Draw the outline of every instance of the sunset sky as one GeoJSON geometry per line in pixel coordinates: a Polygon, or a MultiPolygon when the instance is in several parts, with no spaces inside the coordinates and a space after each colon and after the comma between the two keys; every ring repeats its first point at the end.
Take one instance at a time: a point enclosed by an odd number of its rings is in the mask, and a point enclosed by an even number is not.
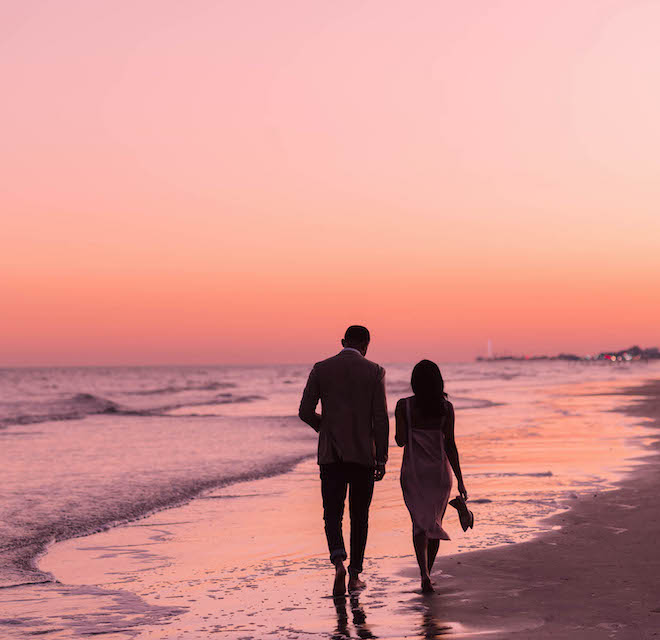
{"type": "Polygon", "coordinates": [[[429,356],[441,362],[469,360],[485,353],[488,338],[497,353],[589,353],[607,348],[660,345],[660,0],[426,1],[21,0],[0,3],[0,75],[2,79],[0,167],[0,365],[311,362],[333,353],[347,324],[364,323],[373,331],[373,358],[387,363],[429,356]]]}

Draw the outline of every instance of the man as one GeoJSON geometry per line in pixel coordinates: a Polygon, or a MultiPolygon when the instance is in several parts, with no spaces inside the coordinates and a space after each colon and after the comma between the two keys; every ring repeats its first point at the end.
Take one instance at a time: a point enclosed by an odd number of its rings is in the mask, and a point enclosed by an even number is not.
{"type": "Polygon", "coordinates": [[[346,591],[344,562],[347,558],[342,531],[342,523],[347,487],[349,487],[350,538],[349,591],[355,591],[366,586],[358,577],[362,569],[368,526],[368,514],[375,481],[381,480],[385,474],[388,449],[389,426],[384,383],[385,369],[365,358],[370,341],[369,331],[363,326],[349,326],[342,341],[343,350],[337,355],[315,364],[311,372],[300,403],[299,417],[319,433],[318,453],[324,514],[325,529],[331,561],[335,566],[335,577],[333,595],[344,595],[346,591]],[[322,414],[316,413],[316,405],[321,399],[322,414]]]}

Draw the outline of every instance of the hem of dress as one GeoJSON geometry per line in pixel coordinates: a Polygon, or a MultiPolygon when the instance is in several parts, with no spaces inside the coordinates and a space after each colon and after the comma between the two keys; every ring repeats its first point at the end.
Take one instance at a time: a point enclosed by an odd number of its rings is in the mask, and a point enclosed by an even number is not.
{"type": "Polygon", "coordinates": [[[443,528],[439,534],[435,531],[431,533],[427,530],[421,527],[417,527],[413,522],[413,535],[418,535],[422,533],[429,539],[449,541],[451,540],[450,536],[447,533],[443,528]]]}

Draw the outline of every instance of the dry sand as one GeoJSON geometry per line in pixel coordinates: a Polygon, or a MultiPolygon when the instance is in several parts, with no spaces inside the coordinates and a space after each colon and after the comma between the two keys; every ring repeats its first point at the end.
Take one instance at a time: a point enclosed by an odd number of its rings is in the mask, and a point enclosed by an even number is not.
{"type": "MultiPolygon", "coordinates": [[[[2,638],[44,637],[66,639],[97,635],[114,640],[131,638],[170,639],[223,637],[239,640],[267,638],[418,638],[461,637],[586,639],[609,638],[637,640],[660,636],[659,557],[657,545],[660,522],[658,491],[659,445],[654,439],[644,463],[627,475],[618,489],[572,500],[572,508],[552,517],[551,524],[561,528],[526,543],[440,557],[435,574],[437,594],[421,595],[409,544],[408,524],[399,529],[400,493],[393,490],[395,473],[385,478],[393,486],[379,490],[373,511],[365,575],[369,588],[357,597],[335,600],[327,595],[332,578],[323,547],[318,479],[313,460],[301,464],[290,474],[220,489],[188,504],[106,532],[54,545],[39,566],[57,576],[61,583],[17,588],[0,595],[0,603],[12,611],[13,620],[2,625],[2,638]]],[[[624,393],[643,397],[625,411],[640,418],[651,416],[660,427],[660,382],[629,390],[624,393]]],[[[394,451],[391,468],[400,462],[400,452],[394,451]]],[[[457,547],[440,547],[447,554],[457,547]]]]}

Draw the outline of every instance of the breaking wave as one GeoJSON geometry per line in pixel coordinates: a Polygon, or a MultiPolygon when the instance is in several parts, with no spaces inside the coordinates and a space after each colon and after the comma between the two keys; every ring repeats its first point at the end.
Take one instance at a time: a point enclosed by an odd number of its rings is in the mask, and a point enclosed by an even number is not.
{"type": "Polygon", "coordinates": [[[0,545],[0,589],[24,585],[56,581],[53,575],[37,569],[36,560],[45,550],[49,544],[71,538],[84,536],[107,530],[113,527],[140,519],[162,510],[182,505],[206,491],[238,483],[265,478],[287,473],[303,460],[314,457],[314,453],[285,456],[278,460],[264,463],[257,468],[235,473],[219,473],[208,476],[174,479],[161,485],[128,487],[130,491],[115,500],[98,500],[86,510],[74,515],[68,512],[32,528],[30,534],[11,538],[0,545]],[[130,499],[137,489],[143,498],[137,501],[130,499]]]}
{"type": "Polygon", "coordinates": [[[0,418],[0,428],[17,425],[26,425],[54,421],[78,420],[93,415],[157,416],[164,415],[168,412],[186,407],[217,405],[251,402],[265,398],[258,395],[244,395],[236,396],[231,393],[221,393],[214,397],[194,402],[177,403],[143,409],[135,409],[105,398],[88,393],[79,393],[67,399],[39,403],[17,404],[13,407],[5,406],[3,411],[5,415],[0,418]]]}

